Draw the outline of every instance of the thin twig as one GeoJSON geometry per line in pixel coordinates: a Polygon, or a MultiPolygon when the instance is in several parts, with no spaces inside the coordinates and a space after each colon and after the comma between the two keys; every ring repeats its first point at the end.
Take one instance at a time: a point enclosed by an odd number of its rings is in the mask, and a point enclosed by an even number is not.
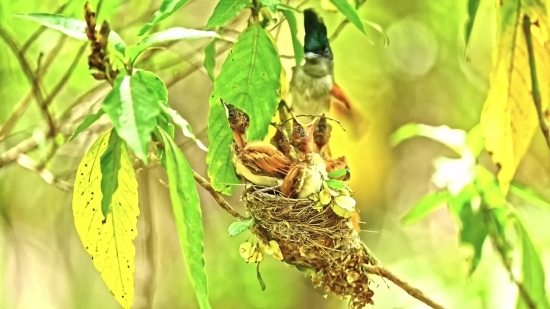
{"type": "Polygon", "coordinates": [[[541,95],[538,82],[536,68],[536,64],[535,60],[533,42],[530,28],[531,24],[530,18],[526,15],[524,15],[523,22],[523,31],[525,35],[528,53],[532,87],[532,96],[534,101],[538,116],[539,121],[539,125],[546,140],[548,147],[550,147],[550,131],[546,122],[545,115],[542,108],[541,95]]]}
{"type": "MultiPolygon", "coordinates": [[[[21,49],[22,54],[23,52],[24,54],[27,50],[40,36],[48,27],[44,26],[40,26],[38,30],[34,32],[31,36],[23,45],[21,49]]],[[[67,3],[66,3],[62,5],[55,11],[55,14],[59,14],[63,12],[67,5],[67,3]]]]}
{"type": "Polygon", "coordinates": [[[388,270],[381,266],[363,265],[363,267],[367,272],[371,274],[380,276],[387,279],[392,282],[400,288],[411,296],[415,298],[430,307],[434,309],[444,309],[444,307],[440,305],[431,299],[427,296],[420,290],[412,286],[406,282],[400,279],[388,270]]]}
{"type": "Polygon", "coordinates": [[[241,215],[233,209],[217,191],[213,188],[209,182],[197,173],[193,171],[194,178],[198,184],[210,193],[215,200],[218,205],[234,218],[238,220],[245,220],[248,219],[241,215]]]}
{"type": "Polygon", "coordinates": [[[49,171],[40,166],[38,163],[28,156],[24,154],[18,154],[16,161],[21,166],[39,174],[40,177],[49,184],[53,185],[62,190],[68,192],[72,192],[74,185],[56,177],[49,171]]]}
{"type": "MultiPolygon", "coordinates": [[[[332,42],[337,38],[346,26],[347,25],[351,22],[346,18],[340,23],[334,32],[330,37],[329,40],[332,42]]],[[[359,10],[363,4],[364,5],[367,1],[368,0],[361,0],[361,2],[359,2],[356,8],[356,10],[359,10]]]]}

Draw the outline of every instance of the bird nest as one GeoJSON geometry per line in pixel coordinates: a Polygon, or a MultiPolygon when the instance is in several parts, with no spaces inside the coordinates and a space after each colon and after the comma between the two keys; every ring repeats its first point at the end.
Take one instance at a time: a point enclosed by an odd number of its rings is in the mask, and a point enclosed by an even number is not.
{"type": "MultiPolygon", "coordinates": [[[[355,308],[362,308],[367,304],[372,304],[373,291],[369,287],[370,281],[364,266],[373,264],[351,221],[350,214],[341,216],[336,213],[335,206],[338,193],[334,191],[328,202],[323,206],[315,196],[309,199],[291,199],[284,197],[274,189],[261,189],[257,187],[251,187],[245,191],[244,196],[247,211],[254,219],[254,224],[250,229],[263,244],[275,244],[280,253],[278,259],[294,266],[312,276],[312,282],[315,287],[321,286],[325,293],[331,293],[341,297],[350,297],[350,307],[355,308]]],[[[349,197],[349,189],[344,189],[349,197]]]]}

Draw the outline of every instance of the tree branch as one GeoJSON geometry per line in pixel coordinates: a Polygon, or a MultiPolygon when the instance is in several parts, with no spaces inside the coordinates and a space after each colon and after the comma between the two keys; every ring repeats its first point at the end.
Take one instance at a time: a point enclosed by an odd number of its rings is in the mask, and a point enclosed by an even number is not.
{"type": "Polygon", "coordinates": [[[430,307],[434,309],[444,309],[444,307],[440,305],[431,299],[427,296],[419,289],[412,286],[406,282],[400,279],[388,270],[380,266],[366,265],[361,266],[370,274],[377,275],[389,280],[413,297],[430,307]]]}
{"type": "Polygon", "coordinates": [[[241,215],[232,208],[225,200],[221,195],[221,194],[216,191],[207,180],[194,171],[193,172],[194,178],[198,184],[210,193],[215,200],[217,204],[229,214],[233,217],[238,220],[245,220],[248,219],[241,215]]]}
{"type": "Polygon", "coordinates": [[[49,184],[53,185],[62,190],[68,192],[72,192],[74,185],[56,177],[49,171],[44,168],[38,163],[28,156],[24,154],[18,154],[16,160],[19,165],[31,171],[38,173],[41,178],[49,184]]]}

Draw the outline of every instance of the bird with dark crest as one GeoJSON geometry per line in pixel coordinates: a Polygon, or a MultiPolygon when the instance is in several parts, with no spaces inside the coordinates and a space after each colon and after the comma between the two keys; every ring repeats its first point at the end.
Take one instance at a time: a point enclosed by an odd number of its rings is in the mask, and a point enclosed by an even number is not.
{"type": "Polygon", "coordinates": [[[270,187],[280,185],[290,169],[293,162],[282,153],[274,146],[263,141],[256,141],[248,142],[245,137],[249,124],[250,118],[244,111],[220,99],[226,112],[226,116],[230,127],[233,133],[234,142],[231,146],[232,162],[234,163],[236,174],[257,185],[270,187]]]}

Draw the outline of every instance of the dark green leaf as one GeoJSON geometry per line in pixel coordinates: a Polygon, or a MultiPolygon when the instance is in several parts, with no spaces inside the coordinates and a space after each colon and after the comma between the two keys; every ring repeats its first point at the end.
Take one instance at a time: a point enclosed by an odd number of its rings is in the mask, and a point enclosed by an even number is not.
{"type": "Polygon", "coordinates": [[[481,259],[483,244],[488,234],[488,230],[485,222],[483,213],[478,208],[475,212],[471,204],[468,205],[464,205],[461,210],[459,216],[461,223],[461,227],[460,236],[461,242],[471,245],[474,254],[471,261],[470,268],[470,274],[472,274],[476,269],[481,259]]]}
{"type": "MultiPolygon", "coordinates": [[[[15,17],[31,20],[39,23],[49,28],[57,30],[71,37],[81,40],[87,41],[88,39],[86,33],[86,22],[82,20],[64,16],[58,14],[36,13],[32,13],[30,14],[16,14],[15,17]]],[[[125,53],[126,45],[117,33],[111,30],[108,40],[113,45],[114,49],[121,53],[123,56],[125,53]]]]}
{"type": "Polygon", "coordinates": [[[235,236],[241,233],[247,229],[254,225],[255,221],[253,217],[252,219],[241,221],[234,222],[229,226],[228,231],[229,236],[235,236]]]}
{"type": "Polygon", "coordinates": [[[477,11],[479,6],[480,0],[468,0],[468,18],[465,25],[464,36],[466,46],[468,45],[475,19],[477,11]]]}
{"type": "Polygon", "coordinates": [[[105,113],[103,109],[99,109],[97,113],[88,115],[83,121],[76,129],[72,136],[69,138],[67,142],[71,142],[73,140],[82,132],[88,128],[94,123],[102,117],[105,113]]]}
{"type": "Polygon", "coordinates": [[[361,32],[365,34],[365,31],[363,23],[357,11],[354,6],[353,6],[346,0],[330,0],[347,19],[358,28],[361,32]]]}
{"type": "Polygon", "coordinates": [[[550,210],[550,202],[549,202],[541,196],[532,190],[522,185],[516,184],[512,184],[508,192],[521,198],[527,202],[535,206],[549,210],[550,210]]]}
{"type": "Polygon", "coordinates": [[[427,194],[401,219],[401,224],[412,224],[420,220],[433,211],[439,207],[443,205],[447,198],[448,194],[446,191],[440,191],[427,194]]]}
{"type": "Polygon", "coordinates": [[[266,286],[262,278],[259,270],[260,264],[258,261],[256,270],[257,272],[257,278],[260,284],[262,291],[265,291],[266,287],[266,286]]]}
{"type": "Polygon", "coordinates": [[[154,26],[170,16],[190,1],[188,0],[163,0],[163,1],[158,11],[154,13],[149,22],[142,27],[139,32],[137,36],[142,36],[154,26]]]}
{"type": "Polygon", "coordinates": [[[163,112],[166,115],[183,131],[183,135],[193,140],[201,150],[208,151],[208,149],[193,133],[190,125],[185,119],[180,116],[178,112],[168,107],[162,106],[163,112]]]}
{"type": "Polygon", "coordinates": [[[328,177],[332,177],[337,178],[343,176],[347,173],[348,169],[343,169],[341,170],[333,171],[327,174],[328,177]]]}
{"type": "Polygon", "coordinates": [[[166,158],[164,167],[168,176],[170,197],[172,204],[174,216],[188,274],[194,288],[201,309],[211,308],[208,299],[208,292],[207,275],[205,270],[204,249],[204,235],[199,197],[195,183],[192,169],[185,157],[169,135],[161,129],[160,133],[162,141],[165,147],[166,158]]]}
{"type": "Polygon", "coordinates": [[[214,27],[223,27],[228,22],[235,18],[249,3],[250,5],[250,0],[220,0],[214,9],[214,10],[205,27],[205,29],[210,29],[214,27]]]}
{"type": "Polygon", "coordinates": [[[520,220],[517,225],[518,233],[520,234],[522,247],[522,284],[531,299],[534,303],[535,307],[528,306],[520,292],[518,296],[516,309],[538,308],[545,309],[550,308],[550,305],[545,287],[546,282],[544,269],[539,251],[535,246],[524,224],[520,220]]]}
{"type": "Polygon", "coordinates": [[[193,29],[189,29],[176,27],[177,28],[172,28],[159,32],[155,33],[144,38],[129,50],[128,58],[132,64],[140,54],[149,48],[162,43],[179,40],[187,40],[205,38],[216,38],[231,41],[235,41],[232,39],[221,35],[213,31],[205,31],[193,29]]]}
{"type": "Polygon", "coordinates": [[[158,99],[156,97],[156,93],[148,84],[150,77],[142,71],[138,71],[132,76],[127,76],[119,75],[115,81],[113,88],[105,99],[103,107],[106,113],[110,118],[117,133],[128,145],[135,155],[145,163],[148,163],[148,144],[151,139],[151,134],[155,128],[157,123],[156,119],[161,111],[158,99]]]}
{"type": "Polygon", "coordinates": [[[114,193],[117,191],[119,183],[119,170],[121,169],[122,151],[121,147],[125,147],[123,142],[115,132],[111,132],[109,139],[107,149],[100,158],[101,180],[101,191],[102,195],[101,206],[102,213],[105,218],[110,211],[110,207],[114,193]]]}
{"type": "Polygon", "coordinates": [[[295,60],[296,66],[300,66],[303,62],[304,56],[303,46],[298,37],[298,25],[296,17],[293,11],[287,10],[282,10],[283,14],[287,20],[291,33],[292,40],[295,60]]]}
{"type": "Polygon", "coordinates": [[[470,206],[474,198],[479,197],[479,194],[474,184],[470,183],[463,188],[458,195],[454,196],[448,195],[447,201],[449,210],[456,216],[459,217],[463,207],[470,206]]]}
{"type": "Polygon", "coordinates": [[[281,2],[281,0],[260,0],[261,3],[270,9],[273,13],[277,13],[277,10],[278,6],[281,2]]]}
{"type": "Polygon", "coordinates": [[[223,64],[219,75],[214,82],[214,91],[210,98],[210,115],[208,121],[210,146],[207,157],[208,171],[209,176],[215,189],[225,194],[231,194],[235,187],[230,185],[239,183],[230,157],[230,145],[233,139],[220,98],[247,112],[252,120],[247,133],[249,140],[262,140],[267,135],[269,125],[280,100],[278,92],[280,88],[281,63],[275,46],[268,33],[258,24],[253,24],[246,30],[242,32],[223,64]]]}
{"type": "Polygon", "coordinates": [[[485,148],[485,142],[482,130],[480,125],[476,125],[475,127],[470,130],[467,134],[466,139],[466,144],[467,146],[476,158],[478,157],[485,148]]]}
{"type": "Polygon", "coordinates": [[[344,181],[339,180],[327,179],[326,182],[329,187],[335,189],[340,189],[344,187],[345,183],[344,181]]]}
{"type": "Polygon", "coordinates": [[[211,43],[206,46],[204,52],[205,53],[204,58],[204,62],[203,64],[206,71],[211,80],[214,81],[215,79],[215,72],[214,72],[216,65],[216,45],[217,39],[214,38],[211,42],[211,43]]]}

